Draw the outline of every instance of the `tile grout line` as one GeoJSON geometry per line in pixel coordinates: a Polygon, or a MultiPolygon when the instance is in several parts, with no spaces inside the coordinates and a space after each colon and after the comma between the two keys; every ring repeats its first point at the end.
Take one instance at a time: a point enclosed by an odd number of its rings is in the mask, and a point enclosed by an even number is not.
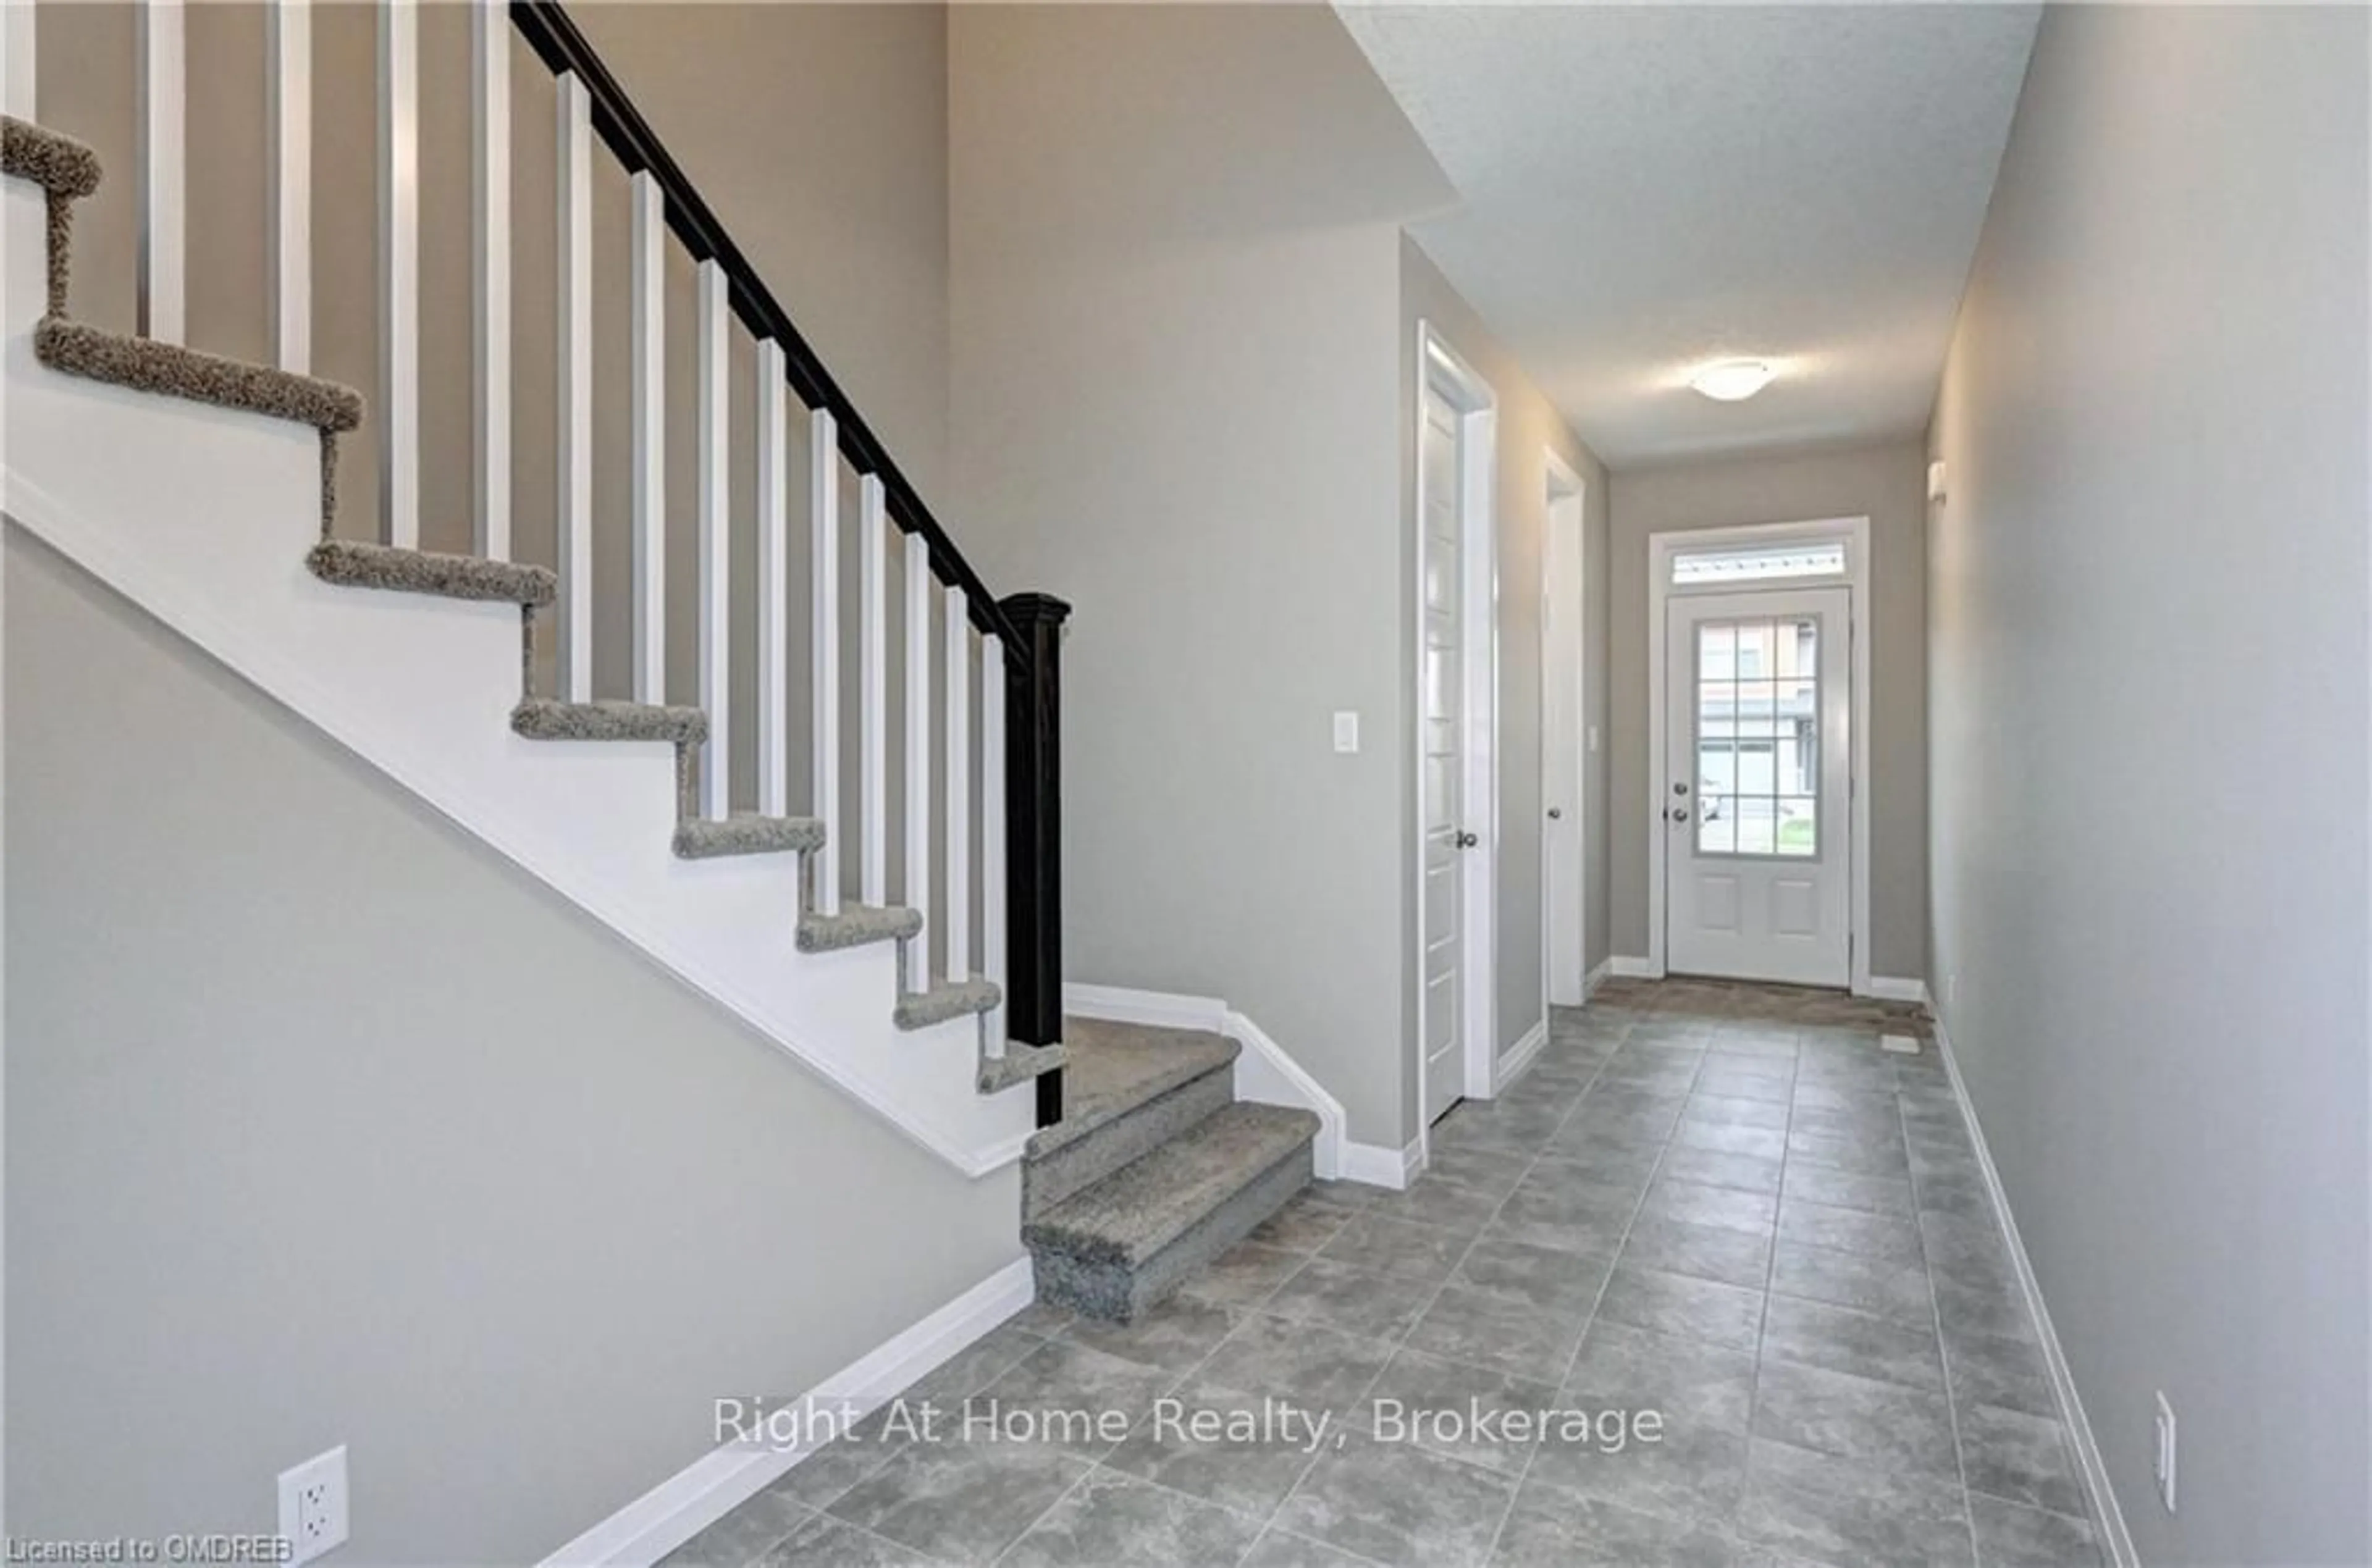
{"type": "Polygon", "coordinates": [[[1957,1398],[1953,1388],[1951,1355],[1943,1329],[1940,1295],[1936,1288],[1936,1274],[1926,1249],[1927,1228],[1917,1166],[1910,1159],[1911,1140],[1908,1121],[1903,1109],[1900,1070],[1894,1075],[1896,1121],[1904,1144],[1906,1174],[1912,1188],[1914,1227],[1920,1237],[1923,1271],[1930,1294],[1931,1318],[1936,1333],[1938,1361],[1943,1376],[1945,1402],[1951,1428],[1959,1483],[1959,1497],[1972,1564],[1982,1564],[1982,1555],[1976,1537],[1973,1508],[1957,1398]]]}
{"type": "MultiPolygon", "coordinates": [[[[1265,1514],[1255,1516],[1246,1511],[1232,1509],[1211,1499],[1197,1498],[1192,1500],[1219,1508],[1238,1517],[1258,1520],[1258,1526],[1251,1539],[1237,1560],[1238,1563],[1255,1549],[1260,1541],[1274,1525],[1274,1518],[1294,1493],[1322,1455],[1314,1449],[1296,1472],[1293,1481],[1265,1514]]],[[[1235,1323],[1198,1358],[1182,1370],[1176,1374],[1173,1380],[1165,1386],[1161,1397],[1171,1397],[1185,1388],[1217,1354],[1220,1349],[1232,1340],[1242,1323],[1235,1323]]],[[[1264,1313],[1261,1310],[1261,1303],[1267,1301],[1307,1269],[1308,1264],[1319,1256],[1320,1251],[1326,1243],[1321,1243],[1320,1248],[1301,1255],[1301,1261],[1282,1280],[1257,1301],[1248,1305],[1241,1309],[1245,1318],[1266,1317],[1298,1327],[1310,1327],[1277,1314],[1264,1313]]],[[[1109,1470],[1115,1475],[1130,1481],[1145,1481],[1145,1484],[1153,1485],[1161,1490],[1183,1496],[1187,1494],[1175,1493],[1174,1489],[1160,1487],[1159,1483],[1147,1481],[1144,1478],[1134,1476],[1129,1472],[1114,1469],[1106,1463],[1110,1454],[1116,1453],[1126,1440],[1125,1436],[1121,1442],[1115,1444],[1102,1455],[1089,1460],[1088,1469],[1071,1488],[1065,1490],[1064,1496],[1099,1469],[1109,1470]]],[[[1344,1228],[1368,1212],[1368,1207],[1364,1205],[1360,1208],[1348,1211],[1348,1215],[1342,1225],[1326,1238],[1329,1243],[1344,1228]]],[[[1405,1330],[1402,1335],[1389,1342],[1397,1354],[1401,1338],[1404,1338],[1405,1330]]],[[[1025,1530],[1022,1535],[1006,1548],[1006,1552],[1029,1533],[1025,1530]]],[[[1042,1515],[1029,1527],[1033,1529],[1046,1516],[1042,1515]]],[[[1224,1313],[1227,1308],[1217,1304],[1210,1304],[1224,1313]]],[[[1129,1436],[1134,1435],[1134,1428],[1133,1423],[1129,1436]]],[[[1372,1388],[1373,1378],[1364,1388],[1372,1388]]],[[[1388,1356],[1385,1365],[1389,1365],[1390,1360],[1388,1356]]],[[[1380,1376],[1382,1370],[1379,1366],[1377,1376],[1380,1376]]]]}
{"type": "Polygon", "coordinates": [[[1753,1451],[1755,1424],[1759,1411],[1770,1305],[1775,1286],[1776,1263],[1788,1166],[1794,1156],[1792,1138],[1796,1094],[1801,1082],[1803,1028],[1798,1025],[1794,1032],[1785,1124],[1782,1130],[1779,1189],[1773,1195],[1768,1254],[1761,1315],[1759,1318],[1750,1393],[1738,1512],[1730,1521],[1734,1537],[1740,1534],[1747,1500],[1753,1485],[1753,1451]]]}
{"type": "MultiPolygon", "coordinates": [[[[1522,1179],[1528,1179],[1546,1156],[1545,1152],[1603,1081],[1607,1065],[1628,1041],[1631,1031],[1635,1026],[1635,1021],[1623,1028],[1622,1037],[1612,1045],[1551,1133],[1527,1167],[1522,1179]]],[[[1556,1387],[1560,1398],[1573,1365],[1595,1324],[1598,1310],[1609,1287],[1623,1245],[1627,1240],[1631,1221],[1626,1221],[1624,1229],[1609,1259],[1606,1272],[1591,1299],[1589,1310],[1583,1318],[1581,1330],[1558,1376],[1556,1387]]],[[[1496,1556],[1499,1545],[1527,1483],[1540,1447],[1537,1439],[1527,1451],[1510,1489],[1506,1506],[1502,1512],[1482,1560],[1487,1563],[1496,1556]]],[[[1664,1150],[1659,1148],[1656,1160],[1651,1165],[1646,1180],[1633,1209],[1632,1220],[1635,1221],[1639,1205],[1644,1203],[1646,1191],[1652,1187],[1656,1170],[1660,1168],[1664,1150]]]]}
{"type": "MultiPolygon", "coordinates": [[[[1447,1291],[1491,1224],[1494,1223],[1527,1179],[1536,1170],[1545,1156],[1543,1152],[1554,1140],[1603,1078],[1606,1062],[1610,1060],[1613,1053],[1610,1049],[1606,1057],[1600,1060],[1581,1090],[1576,1094],[1547,1137],[1531,1155],[1516,1181],[1493,1208],[1489,1216],[1475,1230],[1472,1239],[1469,1240],[1425,1303],[1411,1318],[1408,1326],[1393,1342],[1393,1354],[1368,1382],[1365,1393],[1370,1397],[1375,1387],[1406,1346],[1406,1342],[1447,1291]]],[[[1530,1457],[1528,1452],[1525,1464],[1509,1487],[1507,1501],[1494,1529],[1491,1544],[1483,1559],[1487,1562],[1513,1510],[1525,1477],[1529,1474],[1530,1457]]],[[[1306,1481],[1316,1467],[1318,1458],[1314,1455],[1310,1462],[1296,1478],[1295,1483],[1277,1505],[1278,1513],[1306,1481]]],[[[1594,1319],[1597,1300],[1602,1297],[1605,1285],[1602,1281],[1598,1295],[1593,1298],[1590,1315],[1583,1320],[1582,1337],[1586,1337],[1590,1321],[1594,1319]]],[[[1439,1457],[1471,1465],[1496,1477],[1504,1477],[1504,1473],[1472,1462],[1460,1460],[1459,1456],[1446,1454],[1439,1457]]],[[[1458,1366],[1470,1365],[1453,1358],[1441,1357],[1458,1366]]],[[[1561,1391],[1563,1380],[1561,1374],[1558,1388],[1561,1391]]],[[[1611,1263],[1607,1276],[1610,1279],[1611,1263]]]]}
{"type": "MultiPolygon", "coordinates": [[[[1597,1326],[1596,1319],[1640,1214],[1669,1154],[1680,1122],[1684,1117],[1687,1098],[1703,1074],[1705,1051],[1700,1050],[1688,1086],[1680,1092],[1681,1104],[1657,1149],[1637,1199],[1610,1257],[1607,1271],[1592,1298],[1590,1308],[1583,1322],[1583,1328],[1558,1376],[1557,1390],[1561,1396],[1590,1333],[1597,1326]]],[[[1537,1440],[1528,1451],[1510,1494],[1508,1506],[1503,1514],[1483,1559],[1486,1563],[1495,1556],[1506,1526],[1512,1518],[1515,1507],[1529,1479],[1541,1446],[1537,1440]]],[[[1623,1039],[1616,1043],[1564,1118],[1561,1119],[1556,1132],[1560,1132],[1587,1098],[1603,1079],[1606,1063],[1628,1043],[1631,1032],[1636,1026],[1635,1022],[1625,1029],[1623,1039]]],[[[1534,1157],[1533,1167],[1537,1166],[1545,1154],[1534,1157]]]]}

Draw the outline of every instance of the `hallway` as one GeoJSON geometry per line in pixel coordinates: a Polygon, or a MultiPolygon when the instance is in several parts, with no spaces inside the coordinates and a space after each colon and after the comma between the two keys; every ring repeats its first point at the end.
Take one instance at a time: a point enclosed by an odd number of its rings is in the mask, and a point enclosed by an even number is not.
{"type": "Polygon", "coordinates": [[[1435,1130],[1431,1168],[1405,1193],[1323,1183],[1148,1318],[1125,1329],[1027,1311],[907,1393],[958,1410],[1124,1410],[1125,1435],[1089,1440],[891,1442],[878,1415],[681,1550],[669,1562],[1327,1563],[1753,1564],[1760,1568],[1940,1563],[2069,1567],[2099,1559],[2044,1366],[1948,1083],[1931,1043],[1910,1056],[1881,1051],[1881,1033],[1926,1033],[1916,1009],[1830,993],[1718,982],[1611,981],[1587,1010],[1560,1010],[1542,1056],[1502,1100],[1460,1106],[1435,1130]],[[1379,1400],[1413,1409],[1658,1411],[1663,1434],[1616,1452],[1557,1439],[1375,1440],[1379,1400]],[[1255,1410],[1265,1396],[1332,1416],[1326,1443],[1198,1441],[1153,1419],[1165,1396],[1192,1410],[1255,1410]]]}

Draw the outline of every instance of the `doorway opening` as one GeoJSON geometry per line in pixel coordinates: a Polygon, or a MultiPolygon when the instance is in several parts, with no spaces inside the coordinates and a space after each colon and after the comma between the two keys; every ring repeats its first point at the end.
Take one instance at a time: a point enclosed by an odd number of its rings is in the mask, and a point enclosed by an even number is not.
{"type": "Polygon", "coordinates": [[[1496,403],[1490,385],[1424,322],[1418,328],[1418,446],[1413,548],[1416,625],[1414,796],[1418,808],[1416,956],[1419,1127],[1428,1127],[1464,1097],[1488,1095],[1495,1048],[1494,906],[1497,851],[1494,480],[1496,460],[1496,403]]]}
{"type": "Polygon", "coordinates": [[[1868,519],[1849,518],[1655,534],[1649,538],[1650,970],[1869,991],[1867,776],[1869,665],[1868,519]]]}

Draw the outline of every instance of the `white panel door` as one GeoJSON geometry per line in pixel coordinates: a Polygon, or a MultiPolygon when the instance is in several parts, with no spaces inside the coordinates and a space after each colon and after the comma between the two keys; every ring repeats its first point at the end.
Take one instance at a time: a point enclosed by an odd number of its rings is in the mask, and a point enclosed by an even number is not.
{"type": "Polygon", "coordinates": [[[1463,1097],[1464,920],[1462,858],[1469,839],[1464,828],[1464,671],[1460,668],[1462,642],[1461,447],[1458,412],[1429,388],[1424,398],[1421,459],[1423,654],[1419,710],[1421,731],[1421,837],[1424,883],[1423,960],[1425,1111],[1436,1120],[1463,1097]]]}
{"type": "Polygon", "coordinates": [[[1661,811],[1668,877],[1668,971],[1843,987],[1850,983],[1850,595],[1843,587],[1702,596],[1675,595],[1669,602],[1665,685],[1670,752],[1661,811]]]}

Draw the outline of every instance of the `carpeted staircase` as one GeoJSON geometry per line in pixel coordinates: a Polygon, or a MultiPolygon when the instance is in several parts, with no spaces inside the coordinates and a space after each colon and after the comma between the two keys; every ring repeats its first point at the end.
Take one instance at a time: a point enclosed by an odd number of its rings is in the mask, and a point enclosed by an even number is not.
{"type": "MultiPolygon", "coordinates": [[[[846,905],[829,916],[815,910],[813,856],[825,842],[825,824],[814,819],[739,813],[720,820],[702,818],[694,804],[695,765],[709,721],[700,708],[610,701],[569,703],[535,694],[533,652],[540,611],[550,611],[557,597],[558,576],[546,567],[335,539],[337,436],[360,425],[365,409],[361,394],[332,382],[91,327],[68,317],[73,203],[98,191],[101,169],[95,153],[72,139],[16,119],[0,116],[0,171],[41,184],[48,208],[48,313],[35,331],[35,354],[53,370],[129,389],[290,420],[319,429],[321,453],[321,538],[306,561],[317,578],[342,587],[518,604],[522,617],[522,695],[510,718],[513,730],[525,738],[559,742],[666,741],[677,749],[679,789],[674,853],[684,859],[788,853],[801,856],[802,905],[796,926],[797,949],[816,953],[915,937],[923,925],[920,912],[905,907],[846,905]]],[[[898,993],[890,1012],[898,1028],[911,1030],[996,1008],[1002,994],[991,981],[965,980],[898,993]]],[[[1041,1048],[982,1071],[983,1092],[999,1091],[1062,1064],[1061,1051],[1041,1048]]]]}
{"type": "MultiPolygon", "coordinates": [[[[1041,1297],[1091,1316],[1127,1320],[1166,1296],[1190,1273],[1253,1229],[1310,1180],[1318,1118],[1306,1111],[1234,1100],[1236,1042],[1215,1034],[1071,1018],[1062,1045],[1032,1046],[1017,1041],[979,1062],[978,1090],[996,1094],[1069,1064],[1064,1116],[1029,1139],[1023,1162],[1023,1229],[1041,1297]]],[[[39,185],[47,208],[47,311],[33,331],[35,356],[51,370],[126,389],[296,422],[320,433],[321,537],[305,558],[314,577],[338,587],[519,606],[522,690],[509,726],[522,738],[553,742],[666,741],[676,749],[677,817],[671,849],[681,859],[788,854],[801,857],[796,948],[810,955],[918,936],[924,917],[912,907],[855,904],[825,915],[816,906],[817,854],[826,842],[826,824],[812,818],[737,813],[718,820],[699,814],[695,794],[697,757],[709,723],[701,708],[604,701],[570,703],[536,694],[534,648],[540,613],[552,611],[559,580],[545,567],[335,539],[337,437],[362,423],[361,395],[333,382],[88,326],[67,316],[74,203],[99,190],[100,163],[82,144],[22,121],[0,115],[0,172],[39,185]]],[[[896,994],[890,1013],[897,1028],[909,1031],[996,1009],[1003,998],[994,982],[964,978],[896,994]]]]}
{"type": "Polygon", "coordinates": [[[1064,1021],[1071,1092],[1064,1121],[1033,1135],[1023,1166],[1023,1238],[1031,1252],[1039,1297],[1093,1317],[1128,1321],[1172,1292],[1184,1278],[1247,1235],[1310,1181],[1318,1117],[1306,1110],[1235,1101],[1232,1077],[1240,1045],[1220,1034],[1073,1018],[1064,1021]]]}

